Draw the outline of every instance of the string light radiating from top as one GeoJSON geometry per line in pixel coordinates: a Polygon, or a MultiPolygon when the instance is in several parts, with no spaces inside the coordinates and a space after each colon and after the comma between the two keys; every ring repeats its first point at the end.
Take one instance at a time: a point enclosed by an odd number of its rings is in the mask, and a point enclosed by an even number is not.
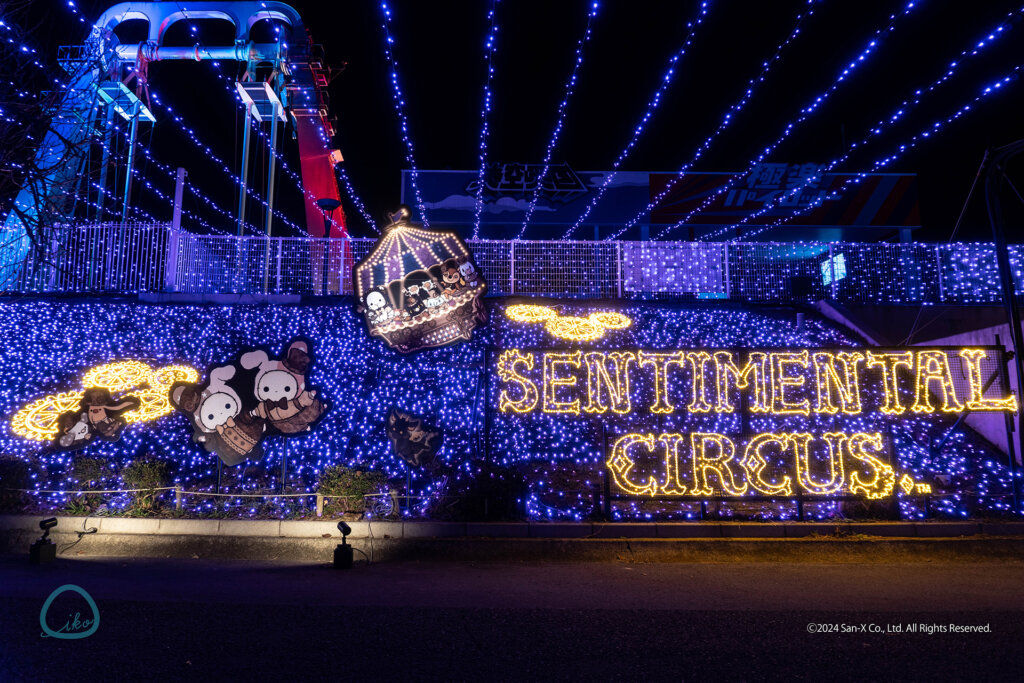
{"type": "Polygon", "coordinates": [[[800,34],[802,25],[805,19],[814,14],[814,5],[825,0],[807,0],[807,10],[798,14],[794,28],[787,38],[778,45],[772,57],[762,64],[762,68],[758,75],[748,81],[746,89],[741,99],[728,109],[718,127],[697,149],[692,158],[681,167],[677,174],[653,200],[615,233],[607,237],[606,240],[613,240],[632,227],[659,204],[685,175],[688,170],[704,155],[718,136],[727,129],[750,101],[759,85],[764,82],[775,63],[779,60],[784,49],[800,34]]]}
{"type": "Polygon", "coordinates": [[[584,35],[578,42],[575,54],[575,61],[572,72],[566,87],[566,93],[559,106],[556,124],[548,143],[541,170],[536,180],[536,184],[522,224],[520,230],[515,239],[520,240],[524,234],[531,219],[541,193],[544,181],[549,169],[554,150],[556,146],[564,123],[568,103],[574,91],[578,75],[583,59],[583,51],[592,34],[592,23],[598,11],[599,3],[593,2],[588,13],[584,35]]]}
{"type": "Polygon", "coordinates": [[[673,225],[664,227],[653,239],[660,239],[673,230],[685,224],[695,215],[707,208],[719,196],[733,187],[736,182],[744,177],[757,165],[773,152],[805,121],[820,109],[822,104],[826,102],[868,58],[875,53],[887,35],[894,31],[899,20],[908,15],[921,4],[923,0],[913,0],[905,5],[902,10],[890,14],[886,25],[875,32],[870,38],[865,46],[837,75],[829,87],[813,98],[806,107],[801,107],[799,116],[784,127],[781,135],[750,162],[746,170],[732,176],[705,199],[702,203],[673,225]]]}
{"type": "Polygon", "coordinates": [[[711,0],[701,2],[696,18],[688,23],[688,33],[685,42],[670,58],[668,67],[661,79],[661,83],[648,104],[644,114],[634,130],[631,138],[612,166],[612,171],[605,176],[604,180],[597,193],[571,228],[563,234],[562,239],[567,239],[585,220],[603,196],[621,164],[628,156],[645,130],[647,123],[659,105],[662,97],[672,82],[676,67],[680,59],[684,56],[691,45],[698,29],[707,14],[711,0]]]}
{"type": "Polygon", "coordinates": [[[410,168],[411,182],[418,209],[420,213],[420,219],[424,227],[429,227],[429,223],[421,193],[418,184],[418,171],[415,161],[414,147],[409,132],[408,122],[405,111],[405,103],[398,77],[398,65],[393,53],[394,40],[390,31],[391,11],[387,2],[380,4],[384,19],[382,26],[385,34],[385,55],[391,68],[390,75],[392,87],[394,104],[400,123],[400,131],[407,150],[406,160],[410,168]]]}
{"type": "Polygon", "coordinates": [[[492,96],[491,83],[494,73],[493,58],[496,47],[497,34],[498,28],[495,18],[497,6],[501,0],[492,0],[488,16],[490,28],[486,42],[487,54],[486,61],[487,67],[481,116],[481,131],[479,147],[479,162],[478,183],[475,201],[475,211],[473,239],[478,238],[480,228],[485,174],[486,168],[487,144],[489,132],[489,118],[492,96]]]}
{"type": "MultiPolygon", "coordinates": [[[[1001,78],[981,87],[979,93],[967,103],[945,118],[934,122],[903,143],[898,145],[890,154],[875,161],[867,172],[861,172],[845,181],[842,186],[830,192],[825,200],[839,199],[849,186],[863,181],[870,173],[886,167],[922,142],[932,137],[954,121],[968,114],[981,101],[995,94],[1007,90],[1010,83],[1017,79],[1024,68],[1024,64],[1019,64],[1001,78]]],[[[809,206],[799,209],[788,215],[743,236],[745,238],[754,236],[779,225],[815,207],[809,206]]]]}
{"type": "Polygon", "coordinates": [[[818,174],[806,177],[802,182],[785,193],[774,197],[760,209],[747,215],[738,223],[724,227],[703,237],[704,240],[709,240],[749,222],[778,206],[790,198],[797,196],[812,183],[821,180],[821,174],[831,171],[850,158],[855,150],[871,142],[872,138],[880,135],[887,129],[906,117],[924,98],[951,80],[965,61],[980,54],[1014,26],[1009,22],[1014,16],[1024,13],[1024,5],[1006,15],[1001,23],[991,29],[979,40],[974,40],[949,64],[944,73],[926,87],[915,89],[912,95],[897,105],[894,111],[871,126],[864,138],[848,147],[844,154],[825,165],[818,174]]]}

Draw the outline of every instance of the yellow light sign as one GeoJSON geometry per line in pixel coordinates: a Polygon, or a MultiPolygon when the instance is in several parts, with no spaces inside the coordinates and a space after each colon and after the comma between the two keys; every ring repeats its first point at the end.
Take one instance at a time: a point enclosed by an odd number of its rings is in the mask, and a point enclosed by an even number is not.
{"type": "MultiPolygon", "coordinates": [[[[744,446],[725,434],[693,432],[688,435],[678,434],[630,433],[617,438],[605,463],[617,492],[633,496],[685,497],[736,496],[754,495],[787,497],[794,494],[794,488],[803,495],[821,496],[843,494],[861,495],[869,499],[880,499],[892,496],[898,478],[893,468],[882,460],[883,441],[881,433],[762,433],[753,435],[744,446]],[[784,464],[774,467],[766,478],[767,463],[763,453],[771,447],[784,464]],[[827,473],[811,471],[811,460],[816,463],[813,469],[821,470],[821,454],[827,455],[827,473]]],[[[897,483],[906,494],[931,492],[929,484],[917,483],[905,472],[897,483]]]]}
{"type": "MultiPolygon", "coordinates": [[[[671,414],[683,409],[693,413],[735,413],[740,397],[746,395],[751,413],[810,417],[817,414],[854,416],[875,413],[889,416],[938,410],[949,413],[968,404],[972,411],[1014,412],[1017,408],[1016,396],[984,398],[979,363],[985,356],[984,349],[930,348],[896,353],[852,350],[835,353],[816,349],[776,351],[753,350],[744,354],[721,350],[682,351],[610,350],[588,352],[584,363],[577,357],[569,364],[564,350],[505,350],[499,379],[515,386],[502,389],[498,404],[501,412],[533,412],[539,404],[523,397],[560,396],[541,404],[542,411],[577,413],[584,398],[589,412],[604,413],[605,406],[614,405],[617,413],[671,414]],[[952,361],[959,359],[968,366],[963,383],[955,385],[952,379],[952,361]],[[861,395],[865,387],[873,384],[882,400],[876,405],[868,405],[861,395]],[[631,398],[623,393],[639,386],[640,396],[631,398]],[[574,409],[551,408],[553,404],[578,406],[574,409]],[[906,406],[913,397],[913,407],[906,406]]],[[[547,320],[544,325],[554,334],[581,341],[594,338],[596,325],[580,317],[560,317],[547,320]]]]}
{"type": "Polygon", "coordinates": [[[573,341],[594,341],[604,336],[604,328],[586,318],[578,317],[557,317],[545,321],[545,328],[551,335],[561,339],[573,341]]]}
{"type": "Polygon", "coordinates": [[[515,322],[528,323],[543,323],[548,333],[557,338],[570,341],[585,342],[594,341],[603,337],[606,330],[622,330],[632,325],[632,319],[621,313],[614,311],[600,311],[592,313],[586,317],[562,316],[552,307],[528,304],[514,304],[505,309],[506,318],[515,322]]]}
{"type": "Polygon", "coordinates": [[[52,441],[58,433],[57,419],[61,414],[78,410],[86,388],[103,388],[113,392],[128,392],[125,397],[135,397],[141,402],[138,408],[124,413],[123,419],[129,423],[153,421],[174,411],[168,399],[169,388],[176,382],[198,382],[199,374],[195,369],[184,365],[169,365],[153,370],[148,364],[131,360],[106,364],[89,369],[82,377],[83,390],[71,391],[48,395],[32,402],[20,409],[11,420],[11,429],[16,434],[36,441],[52,441]]]}
{"type": "Polygon", "coordinates": [[[506,307],[505,314],[508,319],[516,322],[529,323],[535,323],[558,317],[559,313],[550,307],[537,305],[517,304],[506,307]]]}
{"type": "MultiPolygon", "coordinates": [[[[971,411],[1014,412],[1018,399],[993,385],[989,376],[1003,365],[996,348],[916,347],[895,349],[865,348],[830,349],[808,348],[730,350],[718,349],[506,349],[497,356],[497,410],[506,415],[557,414],[566,420],[600,419],[617,433],[605,463],[615,491],[622,496],[655,497],[733,497],[858,496],[870,499],[931,494],[930,484],[916,480],[912,472],[896,472],[883,432],[865,431],[864,416],[887,422],[922,413],[971,411]],[[728,436],[699,421],[742,412],[760,417],[785,417],[787,430],[728,436]],[[644,429],[660,417],[687,412],[693,433],[632,432],[631,418],[643,419],[644,429]],[[842,429],[844,419],[858,419],[853,430],[842,429]]],[[[596,338],[599,330],[622,328],[632,321],[611,311],[587,317],[549,316],[530,307],[507,311],[510,318],[541,321],[553,335],[578,341],[596,338]]]]}

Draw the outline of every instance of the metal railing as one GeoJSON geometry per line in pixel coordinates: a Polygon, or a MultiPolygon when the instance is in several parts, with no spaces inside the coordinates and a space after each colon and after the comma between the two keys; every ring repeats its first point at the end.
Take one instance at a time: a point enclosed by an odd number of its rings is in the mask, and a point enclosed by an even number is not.
{"type": "MultiPolygon", "coordinates": [[[[729,299],[754,302],[803,302],[827,299],[855,303],[983,304],[1001,301],[994,247],[989,243],[764,243],[517,241],[477,240],[468,242],[492,294],[597,299],[729,299]]],[[[68,228],[49,244],[36,247],[2,290],[13,293],[105,293],[176,292],[195,294],[266,294],[315,295],[352,293],[352,267],[373,249],[374,239],[283,238],[210,236],[174,231],[166,224],[108,224],[68,228]]],[[[1010,259],[1019,293],[1024,254],[1019,246],[1010,247],[1010,259]]]]}

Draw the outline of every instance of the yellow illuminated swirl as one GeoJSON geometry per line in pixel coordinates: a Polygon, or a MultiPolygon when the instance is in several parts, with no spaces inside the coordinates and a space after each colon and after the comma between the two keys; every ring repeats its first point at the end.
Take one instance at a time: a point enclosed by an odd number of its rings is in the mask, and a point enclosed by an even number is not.
{"type": "Polygon", "coordinates": [[[599,339],[603,336],[606,329],[617,330],[625,329],[633,324],[630,317],[615,311],[599,311],[591,313],[587,318],[568,316],[560,316],[558,312],[551,307],[526,304],[515,304],[506,308],[505,314],[508,319],[516,322],[529,323],[543,322],[548,332],[558,338],[574,341],[591,341],[599,339]]]}
{"type": "Polygon", "coordinates": [[[588,320],[606,329],[619,330],[627,328],[632,324],[632,319],[621,313],[613,311],[602,311],[592,313],[588,316],[588,320]]]}
{"type": "Polygon", "coordinates": [[[546,330],[555,337],[572,341],[591,341],[599,339],[604,335],[605,329],[585,318],[566,316],[546,320],[545,325],[546,330]]]}
{"type": "Polygon", "coordinates": [[[174,409],[168,400],[167,387],[161,386],[160,387],[143,389],[131,392],[128,396],[134,397],[140,400],[139,408],[126,412],[122,416],[126,422],[130,423],[150,421],[157,419],[171,413],[174,409]]]}
{"type": "MultiPolygon", "coordinates": [[[[83,375],[82,383],[85,388],[105,388],[115,393],[133,390],[124,395],[136,398],[141,402],[138,408],[124,413],[123,418],[129,423],[152,421],[169,414],[174,410],[168,399],[170,386],[176,382],[197,382],[200,376],[195,369],[184,365],[170,365],[154,370],[144,363],[137,361],[120,361],[92,368],[83,375]]],[[[79,410],[84,391],[79,390],[45,396],[25,406],[14,415],[11,421],[11,429],[17,435],[39,441],[51,441],[56,437],[59,429],[57,419],[60,414],[79,410]]]]}
{"type": "Polygon", "coordinates": [[[167,387],[177,382],[192,383],[198,382],[199,376],[198,372],[194,368],[184,365],[169,365],[152,372],[150,383],[153,385],[159,385],[167,387]]]}
{"type": "Polygon", "coordinates": [[[46,396],[30,403],[15,414],[11,422],[11,429],[16,434],[33,440],[46,441],[52,440],[58,432],[57,418],[62,413],[76,410],[84,394],[84,391],[71,391],[46,396]]]}
{"type": "Polygon", "coordinates": [[[558,313],[552,308],[545,306],[522,304],[510,305],[505,311],[506,318],[516,322],[531,323],[540,322],[558,317],[558,313]]]}
{"type": "Polygon", "coordinates": [[[149,383],[152,371],[148,365],[137,361],[121,361],[92,368],[83,376],[82,383],[84,387],[89,388],[95,387],[108,389],[112,392],[123,391],[149,383]]]}

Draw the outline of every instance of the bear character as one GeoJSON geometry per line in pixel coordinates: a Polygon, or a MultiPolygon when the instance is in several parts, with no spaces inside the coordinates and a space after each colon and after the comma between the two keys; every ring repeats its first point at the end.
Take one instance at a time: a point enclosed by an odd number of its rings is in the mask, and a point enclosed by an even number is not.
{"type": "Polygon", "coordinates": [[[188,416],[194,427],[193,440],[203,444],[207,451],[218,455],[226,465],[235,465],[249,457],[258,457],[262,453],[260,445],[265,429],[265,422],[242,412],[242,402],[236,391],[226,383],[236,374],[235,366],[222,366],[211,369],[208,387],[200,391],[199,386],[192,384],[174,384],[170,394],[170,403],[188,416]]]}
{"type": "Polygon", "coordinates": [[[450,260],[444,264],[442,272],[442,288],[444,293],[449,296],[453,295],[466,287],[466,282],[456,265],[456,261],[450,260]]]}
{"type": "Polygon", "coordinates": [[[312,362],[307,342],[300,340],[293,340],[288,347],[283,360],[270,359],[264,350],[256,350],[243,354],[241,358],[242,367],[249,370],[258,369],[253,391],[260,404],[250,414],[268,421],[281,434],[295,434],[309,431],[311,424],[317,421],[327,408],[316,396],[316,390],[306,390],[306,377],[312,362]]]}
{"type": "Polygon", "coordinates": [[[67,449],[82,447],[91,441],[93,435],[90,429],[87,413],[78,413],[71,412],[61,414],[58,418],[59,435],[56,440],[60,447],[67,449]]]}
{"type": "Polygon", "coordinates": [[[424,304],[427,309],[435,308],[444,304],[447,299],[441,292],[432,278],[427,277],[420,286],[420,290],[424,300],[424,304]]]}

